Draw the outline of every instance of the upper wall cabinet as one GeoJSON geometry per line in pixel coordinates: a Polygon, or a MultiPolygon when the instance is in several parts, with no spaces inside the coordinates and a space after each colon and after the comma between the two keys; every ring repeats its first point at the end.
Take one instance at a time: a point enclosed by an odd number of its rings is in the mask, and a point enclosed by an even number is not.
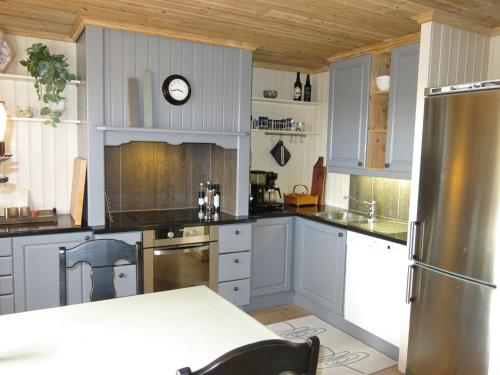
{"type": "Polygon", "coordinates": [[[103,33],[103,61],[104,123],[98,126],[116,127],[143,126],[145,118],[149,120],[152,108],[152,127],[171,130],[225,133],[249,132],[252,59],[251,51],[171,39],[115,30],[105,29],[103,33]],[[165,79],[172,75],[181,75],[189,82],[191,90],[191,98],[184,105],[173,105],[166,101],[162,92],[162,85],[165,79]],[[134,106],[133,102],[137,102],[137,116],[130,117],[130,105],[134,106]],[[151,73],[151,89],[148,85],[149,78],[144,77],[151,73]],[[134,117],[139,119],[139,125],[134,117]]]}
{"type": "Polygon", "coordinates": [[[330,172],[398,178],[411,178],[418,67],[419,44],[412,44],[395,48],[391,51],[379,51],[372,54],[333,63],[331,67],[331,81],[328,150],[328,167],[330,172]],[[390,75],[390,91],[380,91],[376,85],[376,78],[382,75],[390,75]]]}
{"type": "Polygon", "coordinates": [[[328,138],[327,165],[331,171],[344,173],[364,170],[364,164],[366,149],[366,135],[368,123],[368,107],[370,75],[371,55],[359,57],[331,64],[330,85],[330,96],[328,138]]]}
{"type": "Polygon", "coordinates": [[[391,56],[391,88],[389,96],[388,130],[387,135],[387,145],[385,155],[385,167],[387,172],[398,177],[410,179],[411,175],[416,105],[418,65],[419,57],[419,44],[412,44],[393,49],[391,56]]]}

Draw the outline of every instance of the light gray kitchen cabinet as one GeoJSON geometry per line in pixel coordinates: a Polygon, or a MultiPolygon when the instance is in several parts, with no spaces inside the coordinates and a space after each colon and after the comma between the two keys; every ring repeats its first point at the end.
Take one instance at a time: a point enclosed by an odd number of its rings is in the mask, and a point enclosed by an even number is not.
{"type": "Polygon", "coordinates": [[[291,290],[292,257],[293,245],[293,217],[281,218],[262,219],[253,224],[252,243],[251,291],[251,297],[259,296],[289,291],[291,290]]]}
{"type": "Polygon", "coordinates": [[[371,55],[367,55],[332,63],[330,70],[330,99],[328,125],[327,166],[330,172],[349,173],[364,169],[368,120],[368,107],[370,83],[371,55]]]}
{"type": "Polygon", "coordinates": [[[343,316],[344,285],[346,246],[346,230],[304,219],[297,219],[294,232],[294,292],[300,295],[340,316],[343,316]]]}
{"type": "MultiPolygon", "coordinates": [[[[14,284],[14,299],[16,312],[21,312],[59,306],[60,302],[59,289],[59,247],[73,247],[92,238],[92,232],[78,232],[72,233],[19,237],[13,238],[14,284]]],[[[90,290],[90,285],[82,281],[82,275],[87,267],[79,267],[79,269],[68,272],[68,303],[74,303],[76,296],[84,294],[90,290]]]]}
{"type": "Polygon", "coordinates": [[[219,241],[218,245],[219,249],[218,264],[218,293],[229,301],[239,306],[248,305],[250,301],[250,276],[252,240],[252,225],[248,223],[223,225],[218,228],[219,232],[219,241]]]}
{"type": "Polygon", "coordinates": [[[398,47],[393,49],[391,55],[391,70],[390,74],[391,78],[389,98],[388,125],[386,147],[386,162],[385,167],[388,176],[410,179],[411,175],[416,105],[417,84],[419,53],[419,43],[398,47]]]}

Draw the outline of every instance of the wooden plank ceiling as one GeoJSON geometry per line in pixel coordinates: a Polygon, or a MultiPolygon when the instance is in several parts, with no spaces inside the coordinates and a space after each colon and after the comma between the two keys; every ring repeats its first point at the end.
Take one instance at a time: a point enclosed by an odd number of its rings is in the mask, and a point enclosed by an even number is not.
{"type": "Polygon", "coordinates": [[[412,18],[433,10],[486,29],[492,29],[500,26],[500,1],[494,0],[183,0],[26,0],[0,0],[0,28],[9,33],[63,40],[74,40],[85,24],[90,24],[225,45],[254,49],[254,60],[257,65],[281,67],[306,71],[315,71],[323,69],[327,63],[327,58],[335,54],[419,31],[419,24],[412,18]]]}

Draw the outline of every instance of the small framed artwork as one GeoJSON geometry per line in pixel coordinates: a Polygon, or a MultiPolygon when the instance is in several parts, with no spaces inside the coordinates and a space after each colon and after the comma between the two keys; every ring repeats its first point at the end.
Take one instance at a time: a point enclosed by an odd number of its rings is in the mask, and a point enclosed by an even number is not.
{"type": "Polygon", "coordinates": [[[0,32],[0,73],[1,73],[5,72],[12,60],[14,60],[15,54],[13,50],[8,43],[6,39],[5,35],[1,30],[0,32]]]}

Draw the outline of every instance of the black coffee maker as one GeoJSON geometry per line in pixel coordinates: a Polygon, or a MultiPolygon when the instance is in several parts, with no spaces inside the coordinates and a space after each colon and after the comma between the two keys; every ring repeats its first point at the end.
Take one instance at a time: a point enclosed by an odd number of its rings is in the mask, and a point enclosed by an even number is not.
{"type": "Polygon", "coordinates": [[[281,194],[280,189],[275,186],[275,182],[278,178],[278,174],[274,172],[258,171],[250,171],[251,194],[250,199],[250,209],[253,211],[263,211],[282,210],[284,204],[280,202],[281,198],[281,194]]]}

